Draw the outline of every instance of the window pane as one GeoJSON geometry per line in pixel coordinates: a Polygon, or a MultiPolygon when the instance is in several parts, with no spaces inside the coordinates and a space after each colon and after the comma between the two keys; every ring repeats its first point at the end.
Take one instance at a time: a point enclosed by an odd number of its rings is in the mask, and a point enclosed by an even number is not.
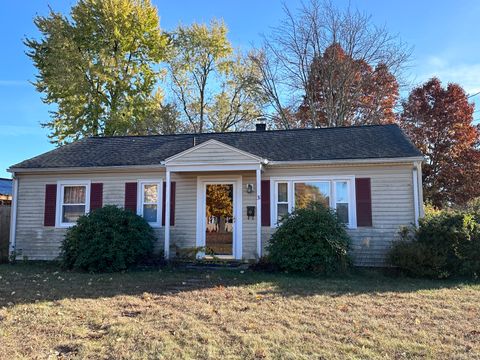
{"type": "Polygon", "coordinates": [[[348,203],[348,189],[347,182],[336,182],[336,203],[348,203]]]}
{"type": "Polygon", "coordinates": [[[158,186],[155,184],[151,184],[147,185],[144,185],[144,202],[147,203],[157,203],[158,199],[158,186]]]}
{"type": "Polygon", "coordinates": [[[75,223],[78,219],[81,216],[85,214],[85,205],[63,205],[62,210],[62,222],[65,223],[75,223]]]}
{"type": "Polygon", "coordinates": [[[337,203],[336,208],[337,214],[340,220],[341,221],[346,224],[350,223],[349,222],[348,211],[348,203],[337,203]]]}
{"type": "Polygon", "coordinates": [[[157,205],[144,205],[143,208],[143,218],[149,222],[157,222],[157,205]]]}
{"type": "Polygon", "coordinates": [[[288,204],[278,204],[277,207],[277,221],[281,221],[281,220],[284,216],[288,214],[288,204]]]}
{"type": "Polygon", "coordinates": [[[288,200],[288,184],[286,183],[278,183],[278,202],[287,202],[288,200]]]}
{"type": "Polygon", "coordinates": [[[86,187],[84,186],[64,186],[64,204],[85,204],[86,187]]]}
{"type": "Polygon", "coordinates": [[[295,208],[305,208],[309,203],[314,202],[320,202],[329,207],[330,182],[306,182],[304,183],[295,183],[295,208]]]}

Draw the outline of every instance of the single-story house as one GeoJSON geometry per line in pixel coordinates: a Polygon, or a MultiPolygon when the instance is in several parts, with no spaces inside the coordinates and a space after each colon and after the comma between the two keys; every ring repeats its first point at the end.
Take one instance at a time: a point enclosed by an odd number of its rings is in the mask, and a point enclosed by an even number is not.
{"type": "Polygon", "coordinates": [[[198,247],[205,250],[201,255],[243,260],[257,259],[264,254],[265,248],[281,217],[297,206],[303,206],[311,200],[322,201],[335,209],[347,228],[352,240],[352,252],[357,265],[382,266],[387,251],[401,226],[416,223],[423,214],[421,166],[423,157],[397,125],[388,125],[267,131],[264,124],[258,124],[255,131],[219,133],[137,136],[89,137],[14,165],[9,169],[14,179],[14,196],[10,250],[20,258],[47,260],[56,258],[65,232],[80,215],[107,204],[113,204],[130,209],[145,218],[155,230],[158,240],[155,248],[169,258],[181,254],[182,250],[198,247]]]}

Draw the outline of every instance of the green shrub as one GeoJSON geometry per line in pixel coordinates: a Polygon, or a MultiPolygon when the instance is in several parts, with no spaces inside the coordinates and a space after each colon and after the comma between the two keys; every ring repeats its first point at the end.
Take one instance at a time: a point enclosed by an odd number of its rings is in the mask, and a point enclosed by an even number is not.
{"type": "Polygon", "coordinates": [[[296,272],[314,272],[326,274],[346,270],[350,262],[347,252],[350,240],[345,230],[345,226],[340,221],[335,212],[319,203],[312,203],[308,208],[296,210],[283,219],[281,224],[271,238],[268,248],[270,262],[281,269],[296,272]]]}
{"type": "Polygon", "coordinates": [[[401,232],[401,240],[393,245],[388,257],[391,264],[398,267],[410,275],[439,278],[460,275],[477,277],[480,273],[480,225],[473,214],[466,211],[443,210],[427,213],[425,217],[419,221],[419,227],[408,232],[401,232]]]}
{"type": "Polygon", "coordinates": [[[130,211],[114,206],[105,206],[79,218],[76,225],[69,228],[63,241],[61,256],[62,263],[65,268],[95,272],[108,272],[124,270],[137,263],[152,253],[155,239],[152,227],[142,218],[130,211]]]}
{"type": "Polygon", "coordinates": [[[394,243],[388,255],[388,261],[393,265],[399,268],[408,275],[416,277],[423,277],[438,278],[447,277],[448,275],[445,271],[446,257],[440,252],[433,247],[415,240],[413,241],[409,241],[403,239],[394,243]]]}
{"type": "Polygon", "coordinates": [[[480,224],[476,217],[478,214],[469,213],[464,215],[463,226],[467,233],[463,237],[458,237],[456,242],[454,244],[454,252],[457,259],[457,265],[456,272],[461,275],[476,277],[480,277],[480,224]]]}
{"type": "Polygon", "coordinates": [[[468,202],[466,209],[467,212],[473,215],[473,216],[477,222],[480,222],[480,197],[477,197],[468,202]]]}

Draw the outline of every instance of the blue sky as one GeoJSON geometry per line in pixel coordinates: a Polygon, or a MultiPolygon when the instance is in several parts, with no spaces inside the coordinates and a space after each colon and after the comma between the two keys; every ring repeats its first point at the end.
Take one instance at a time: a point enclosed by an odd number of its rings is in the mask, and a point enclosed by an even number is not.
{"type": "MultiPolygon", "coordinates": [[[[372,15],[373,23],[386,26],[390,32],[395,33],[414,48],[412,60],[408,75],[413,83],[419,83],[435,75],[445,82],[457,82],[470,93],[480,92],[480,50],[476,26],[480,18],[480,2],[475,0],[453,1],[431,1],[405,0],[401,1],[363,0],[351,0],[351,5],[372,15]]],[[[0,29],[2,48],[0,59],[0,177],[10,177],[6,170],[11,165],[54,148],[47,139],[47,131],[39,126],[49,118],[48,107],[42,103],[40,95],[28,81],[34,79],[35,69],[24,53],[25,49],[22,38],[36,36],[37,32],[32,20],[36,14],[48,14],[48,4],[55,10],[67,13],[76,0],[23,0],[2,2],[0,13],[0,29]]],[[[265,33],[282,18],[282,2],[272,0],[245,0],[239,1],[211,0],[207,1],[189,0],[180,1],[162,0],[152,0],[159,10],[162,28],[170,30],[180,23],[207,22],[214,17],[224,19],[230,30],[229,37],[235,46],[246,48],[252,43],[259,43],[260,33],[265,33]]],[[[290,7],[298,7],[299,1],[290,0],[285,3],[290,7]]],[[[339,5],[345,5],[346,1],[338,0],[339,5]]]]}

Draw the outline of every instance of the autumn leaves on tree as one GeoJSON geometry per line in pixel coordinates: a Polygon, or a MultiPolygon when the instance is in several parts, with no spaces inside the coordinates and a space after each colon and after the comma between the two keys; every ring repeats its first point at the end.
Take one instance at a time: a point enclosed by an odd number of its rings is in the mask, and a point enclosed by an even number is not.
{"type": "Polygon", "coordinates": [[[426,159],[423,165],[423,174],[425,199],[438,207],[453,205],[463,205],[471,199],[480,196],[480,188],[479,184],[480,174],[480,127],[473,125],[473,119],[474,105],[468,101],[468,97],[463,89],[457,84],[448,84],[446,88],[442,87],[440,79],[434,78],[423,85],[413,90],[403,105],[403,110],[400,116],[400,124],[412,141],[424,155],[426,159]]]}
{"type": "Polygon", "coordinates": [[[395,121],[394,107],[399,97],[399,86],[395,77],[390,72],[386,65],[381,63],[373,67],[361,59],[356,60],[347,54],[339,44],[333,44],[326,49],[324,53],[313,59],[304,97],[296,115],[299,127],[330,127],[375,124],[391,123],[395,121]]]}

